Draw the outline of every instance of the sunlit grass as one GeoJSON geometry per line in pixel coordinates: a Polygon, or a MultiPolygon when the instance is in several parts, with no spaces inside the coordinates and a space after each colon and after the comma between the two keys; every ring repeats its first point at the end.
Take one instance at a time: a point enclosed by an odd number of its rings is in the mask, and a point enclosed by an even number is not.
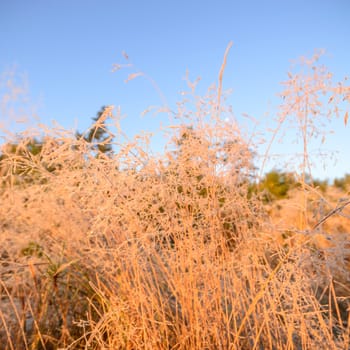
{"type": "MultiPolygon", "coordinates": [[[[33,137],[19,137],[15,147],[3,146],[1,159],[0,254],[0,349],[349,349],[348,300],[350,295],[347,234],[330,238],[321,230],[326,222],[347,209],[347,200],[340,201],[334,212],[320,212],[316,217],[309,206],[325,198],[325,193],[306,180],[308,161],[306,144],[299,185],[294,190],[300,197],[293,220],[287,215],[273,221],[273,204],[265,205],[264,194],[250,189],[259,179],[254,163],[255,151],[241,133],[237,122],[229,126],[223,116],[224,110],[219,80],[219,90],[210,90],[207,96],[195,97],[194,110],[179,109],[178,123],[167,130],[168,145],[163,155],[157,157],[146,147],[144,138],[121,142],[121,135],[112,135],[99,143],[107,143],[113,147],[98,147],[82,134],[76,135],[60,130],[38,130],[43,142],[40,148],[34,148],[33,137]]],[[[120,124],[110,107],[85,135],[99,127],[105,127],[104,121],[120,124]]],[[[310,122],[298,114],[304,142],[310,137],[310,122]]]]}

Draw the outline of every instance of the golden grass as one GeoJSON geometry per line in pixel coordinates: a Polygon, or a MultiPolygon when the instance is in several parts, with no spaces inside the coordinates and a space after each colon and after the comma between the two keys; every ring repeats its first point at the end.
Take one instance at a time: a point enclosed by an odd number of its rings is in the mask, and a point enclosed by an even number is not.
{"type": "MultiPolygon", "coordinates": [[[[15,154],[4,146],[1,166],[0,249],[0,349],[348,349],[350,328],[348,320],[349,272],[343,245],[317,246],[314,237],[321,232],[298,231],[297,226],[272,220],[258,195],[248,196],[249,183],[255,179],[252,146],[245,141],[237,124],[230,126],[216,115],[219,97],[214,94],[200,100],[192,114],[168,130],[170,134],[168,147],[162,156],[154,156],[141,142],[141,138],[114,144],[115,153],[109,156],[97,152],[91,144],[66,132],[54,130],[44,133],[44,147],[36,156],[22,152],[29,138],[21,138],[15,154]],[[278,240],[279,228],[289,232],[278,240]]],[[[301,189],[306,197],[315,192],[305,185],[301,189]]],[[[311,212],[302,205],[299,211],[309,217],[311,212]]],[[[109,121],[118,123],[108,109],[109,121]]]]}

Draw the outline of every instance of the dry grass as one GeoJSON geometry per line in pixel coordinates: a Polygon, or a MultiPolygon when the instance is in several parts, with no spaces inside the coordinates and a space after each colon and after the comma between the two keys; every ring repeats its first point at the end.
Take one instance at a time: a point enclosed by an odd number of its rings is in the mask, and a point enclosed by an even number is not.
{"type": "MultiPolygon", "coordinates": [[[[252,145],[245,141],[237,124],[229,125],[217,116],[225,112],[215,91],[206,96],[194,100],[196,108],[189,113],[179,104],[179,123],[168,129],[170,137],[168,147],[162,156],[154,156],[145,145],[148,141],[141,138],[114,144],[114,156],[97,153],[91,144],[68,133],[55,130],[43,131],[45,142],[42,151],[35,156],[18,151],[29,141],[27,137],[21,138],[17,153],[8,152],[2,161],[1,175],[0,240],[0,349],[348,349],[350,326],[348,322],[349,276],[344,247],[348,244],[347,237],[343,245],[318,246],[307,234],[308,222],[300,240],[294,239],[301,234],[297,227],[288,226],[288,236],[278,240],[275,233],[286,229],[286,223],[271,220],[260,198],[248,196],[248,185],[254,178],[252,145]]],[[[110,109],[104,115],[112,123],[119,124],[110,109]]],[[[301,187],[305,196],[318,191],[305,186],[301,187]]],[[[307,216],[311,214],[303,205],[297,210],[307,216]]],[[[4,147],[3,154],[10,150],[4,147]]]]}

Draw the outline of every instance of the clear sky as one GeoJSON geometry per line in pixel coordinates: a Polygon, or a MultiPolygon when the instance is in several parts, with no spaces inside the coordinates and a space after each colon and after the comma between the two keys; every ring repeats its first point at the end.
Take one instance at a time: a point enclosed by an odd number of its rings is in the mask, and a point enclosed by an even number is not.
{"type": "MultiPolygon", "coordinates": [[[[134,64],[156,82],[171,107],[182,97],[178,94],[186,87],[183,78],[187,69],[191,78],[201,77],[200,90],[205,91],[207,87],[216,81],[226,46],[232,40],[234,44],[229,55],[224,78],[224,88],[234,90],[228,101],[239,121],[243,112],[253,115],[260,123],[258,129],[272,124],[278,102],[275,95],[281,91],[280,82],[287,79],[287,73],[292,60],[304,55],[311,56],[315,49],[323,48],[327,51],[323,61],[338,80],[350,73],[350,0],[225,0],[209,1],[185,0],[169,1],[151,0],[145,1],[88,0],[0,0],[0,73],[11,71],[15,65],[17,74],[26,74],[30,99],[24,103],[24,109],[35,106],[37,114],[45,124],[54,119],[65,128],[85,130],[102,105],[119,105],[126,118],[121,125],[130,136],[142,130],[153,130],[163,118],[140,117],[141,112],[150,105],[161,105],[162,101],[157,92],[147,80],[140,78],[125,84],[124,80],[132,70],[123,70],[112,74],[112,64],[124,62],[122,51],[126,52],[134,64]]],[[[324,146],[324,150],[338,151],[337,162],[328,162],[325,170],[317,167],[315,175],[321,178],[340,176],[350,172],[350,126],[345,127],[342,120],[337,120],[328,126],[335,131],[324,146]]],[[[276,145],[274,151],[293,152],[295,147],[290,140],[285,145],[276,145]]],[[[9,117],[0,113],[0,121],[9,117]]]]}

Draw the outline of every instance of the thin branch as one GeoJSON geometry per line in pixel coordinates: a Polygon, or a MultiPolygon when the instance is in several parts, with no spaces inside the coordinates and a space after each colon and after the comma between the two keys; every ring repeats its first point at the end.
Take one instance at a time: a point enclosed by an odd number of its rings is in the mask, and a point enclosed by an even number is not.
{"type": "Polygon", "coordinates": [[[327,214],[317,223],[316,223],[312,229],[313,230],[315,230],[320,226],[327,220],[332,216],[336,214],[341,212],[346,206],[350,204],[350,200],[346,200],[341,206],[337,206],[336,208],[332,210],[327,214]]]}

